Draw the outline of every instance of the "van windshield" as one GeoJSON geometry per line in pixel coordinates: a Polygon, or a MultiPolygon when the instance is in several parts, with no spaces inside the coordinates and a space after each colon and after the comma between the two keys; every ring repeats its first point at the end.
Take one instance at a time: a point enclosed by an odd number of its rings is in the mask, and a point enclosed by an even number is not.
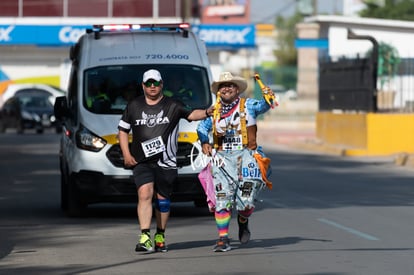
{"type": "Polygon", "coordinates": [[[106,66],[93,68],[85,71],[84,78],[84,91],[83,104],[85,108],[94,113],[107,114],[121,114],[130,100],[139,95],[143,95],[142,86],[142,76],[145,71],[149,69],[156,69],[160,71],[163,79],[163,95],[175,98],[194,109],[199,108],[206,108],[211,105],[211,98],[210,85],[206,69],[197,66],[181,65],[154,65],[150,67],[147,65],[117,65],[115,66],[106,66]]]}

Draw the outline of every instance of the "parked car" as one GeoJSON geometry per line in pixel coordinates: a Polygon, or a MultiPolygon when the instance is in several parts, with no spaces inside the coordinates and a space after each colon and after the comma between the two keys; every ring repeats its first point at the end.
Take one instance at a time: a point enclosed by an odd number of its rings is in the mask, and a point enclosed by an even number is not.
{"type": "Polygon", "coordinates": [[[61,132],[62,128],[61,123],[55,119],[53,106],[49,100],[49,96],[34,94],[19,94],[8,99],[0,109],[0,132],[4,132],[8,128],[15,128],[18,133],[22,133],[27,129],[35,129],[38,134],[43,133],[45,128],[55,128],[57,132],[61,132]]]}
{"type": "Polygon", "coordinates": [[[270,84],[269,87],[280,99],[285,100],[296,100],[298,96],[296,91],[292,89],[286,89],[284,86],[275,84],[270,84]]]}
{"type": "Polygon", "coordinates": [[[10,98],[16,95],[23,94],[34,94],[48,96],[50,102],[53,105],[55,101],[56,97],[63,96],[67,93],[66,92],[54,86],[43,84],[32,84],[26,83],[28,84],[10,84],[6,89],[3,94],[0,95],[0,107],[10,98]]]}

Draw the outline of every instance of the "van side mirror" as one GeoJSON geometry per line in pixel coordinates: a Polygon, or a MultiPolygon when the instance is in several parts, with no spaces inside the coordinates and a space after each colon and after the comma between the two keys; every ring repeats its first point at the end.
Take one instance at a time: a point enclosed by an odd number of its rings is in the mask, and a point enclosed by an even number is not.
{"type": "Polygon", "coordinates": [[[67,100],[66,96],[61,96],[56,98],[54,106],[54,113],[55,117],[59,120],[61,120],[69,115],[69,111],[68,107],[67,100]]]}

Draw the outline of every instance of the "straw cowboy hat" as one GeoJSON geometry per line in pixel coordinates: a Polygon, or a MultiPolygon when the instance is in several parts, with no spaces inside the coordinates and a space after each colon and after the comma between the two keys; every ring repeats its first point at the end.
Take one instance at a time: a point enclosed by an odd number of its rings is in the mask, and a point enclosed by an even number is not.
{"type": "Polygon", "coordinates": [[[219,79],[218,81],[214,81],[211,87],[214,93],[216,93],[218,90],[220,84],[225,83],[232,83],[238,86],[240,92],[244,92],[246,90],[247,86],[247,81],[243,78],[238,76],[234,76],[229,72],[222,72],[219,77],[219,79]]]}

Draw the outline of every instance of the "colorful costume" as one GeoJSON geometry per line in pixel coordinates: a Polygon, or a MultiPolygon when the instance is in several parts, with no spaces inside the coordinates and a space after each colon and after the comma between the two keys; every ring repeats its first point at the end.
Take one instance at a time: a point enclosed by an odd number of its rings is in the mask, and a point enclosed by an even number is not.
{"type": "MultiPolygon", "coordinates": [[[[236,105],[225,114],[221,115],[221,120],[217,121],[216,125],[219,147],[212,159],[211,171],[213,176],[214,188],[216,197],[214,207],[217,212],[223,209],[230,209],[235,205],[237,210],[242,210],[254,208],[254,202],[258,194],[266,185],[256,159],[255,154],[259,154],[263,159],[264,153],[257,146],[255,139],[256,129],[255,130],[257,116],[267,111],[271,107],[263,100],[257,100],[248,98],[245,102],[245,113],[240,113],[240,103],[242,100],[238,99],[236,105]],[[246,122],[247,140],[253,134],[249,145],[243,145],[241,125],[241,116],[245,116],[246,122]],[[255,128],[251,130],[247,130],[250,128],[255,128]]],[[[213,118],[208,118],[200,122],[197,131],[201,143],[209,142],[208,133],[212,131],[213,123],[213,118]]]]}
{"type": "Polygon", "coordinates": [[[271,183],[268,179],[270,172],[270,159],[266,158],[256,142],[257,127],[256,122],[257,117],[270,109],[271,105],[264,99],[259,100],[250,98],[245,99],[239,96],[239,91],[243,92],[247,86],[247,82],[242,78],[232,76],[229,72],[221,73],[219,81],[213,83],[212,88],[217,94],[216,108],[214,117],[209,117],[199,123],[197,131],[200,142],[204,145],[210,146],[209,135],[212,131],[214,148],[209,165],[200,173],[199,178],[206,192],[210,210],[215,212],[215,218],[219,234],[219,240],[213,251],[222,252],[230,250],[228,234],[232,208],[234,207],[238,210],[239,239],[241,243],[247,243],[250,237],[250,232],[247,226],[247,222],[255,207],[255,202],[260,191],[267,187],[271,190],[271,183]],[[227,96],[227,104],[220,100],[220,90],[227,96]]]}

